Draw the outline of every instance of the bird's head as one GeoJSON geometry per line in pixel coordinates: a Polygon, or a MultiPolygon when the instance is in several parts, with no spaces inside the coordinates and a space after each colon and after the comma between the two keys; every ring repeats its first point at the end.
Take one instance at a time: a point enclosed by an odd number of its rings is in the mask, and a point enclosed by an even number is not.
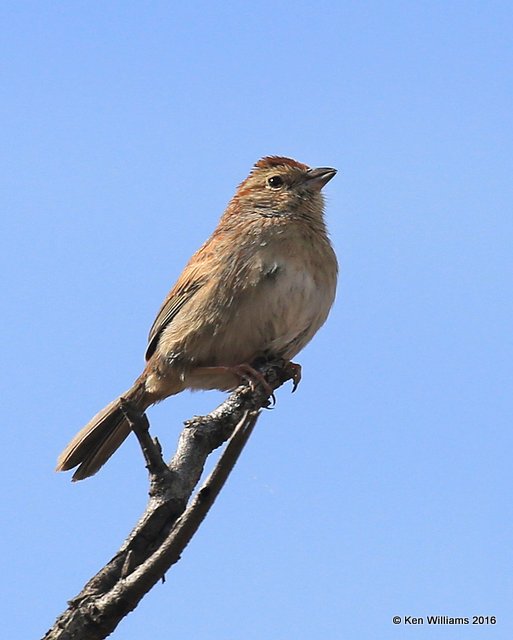
{"type": "Polygon", "coordinates": [[[313,168],[289,158],[277,156],[269,156],[261,159],[255,164],[250,174],[239,186],[231,204],[241,212],[253,212],[264,217],[272,218],[295,217],[322,217],[324,202],[321,190],[337,173],[336,169],[325,167],[313,168]]]}

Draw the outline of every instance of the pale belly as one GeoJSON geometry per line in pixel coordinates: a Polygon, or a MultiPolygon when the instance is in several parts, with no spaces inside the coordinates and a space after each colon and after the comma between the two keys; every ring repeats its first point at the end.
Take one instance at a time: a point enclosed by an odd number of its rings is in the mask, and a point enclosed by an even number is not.
{"type": "Polygon", "coordinates": [[[334,292],[318,286],[307,269],[297,269],[287,268],[279,278],[278,276],[262,302],[263,314],[269,314],[269,319],[272,329],[267,336],[262,336],[263,340],[268,340],[267,350],[289,359],[293,357],[304,347],[326,320],[333,301],[334,292]]]}
{"type": "Polygon", "coordinates": [[[305,346],[324,323],[333,302],[335,291],[334,286],[319,286],[307,269],[281,266],[275,276],[271,276],[244,294],[234,307],[225,325],[218,328],[212,335],[208,345],[201,359],[214,365],[234,366],[243,363],[249,363],[259,356],[273,356],[291,359],[305,346]]]}

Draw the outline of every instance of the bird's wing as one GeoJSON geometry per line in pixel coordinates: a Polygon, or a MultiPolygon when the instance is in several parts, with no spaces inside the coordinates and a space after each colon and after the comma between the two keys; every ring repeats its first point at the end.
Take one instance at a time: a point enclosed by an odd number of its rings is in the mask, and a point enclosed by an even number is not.
{"type": "Polygon", "coordinates": [[[177,315],[183,317],[180,312],[193,298],[195,303],[201,304],[200,297],[204,303],[213,292],[212,286],[219,301],[219,309],[229,304],[223,297],[223,291],[231,300],[247,283],[247,267],[240,260],[249,253],[243,251],[233,252],[233,236],[218,229],[192,257],[173,288],[165,300],[150,330],[146,355],[146,361],[153,355],[163,331],[173,322],[179,322],[177,315]]]}
{"type": "Polygon", "coordinates": [[[200,278],[197,273],[191,273],[187,274],[187,269],[182,275],[165,300],[150,330],[148,340],[148,344],[145,356],[146,360],[150,358],[155,350],[163,330],[172,322],[179,312],[192,298],[202,287],[206,283],[206,278],[200,278]]]}

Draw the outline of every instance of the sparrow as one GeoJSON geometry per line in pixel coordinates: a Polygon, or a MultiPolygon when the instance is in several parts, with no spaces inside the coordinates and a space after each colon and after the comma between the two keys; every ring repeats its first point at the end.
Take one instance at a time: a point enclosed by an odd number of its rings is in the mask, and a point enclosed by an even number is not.
{"type": "Polygon", "coordinates": [[[287,363],[302,350],[325,322],[335,298],[338,268],[335,254],[328,236],[324,216],[324,199],[321,189],[337,174],[334,168],[312,168],[287,157],[269,156],[259,160],[233,196],[212,235],[192,257],[165,300],[150,330],[146,355],[146,366],[131,388],[97,414],[74,437],[58,458],[57,472],[77,468],[72,478],[75,482],[95,474],[126,439],[131,430],[121,403],[127,401],[141,414],[152,405],[184,390],[232,390],[244,379],[259,377],[252,364],[259,359],[283,358],[287,363]]]}

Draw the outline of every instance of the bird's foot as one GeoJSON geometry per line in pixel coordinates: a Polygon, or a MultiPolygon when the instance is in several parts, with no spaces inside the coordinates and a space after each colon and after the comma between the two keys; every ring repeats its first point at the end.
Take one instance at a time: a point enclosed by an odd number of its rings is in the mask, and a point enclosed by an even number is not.
{"type": "Polygon", "coordinates": [[[274,405],[276,402],[274,391],[261,372],[256,369],[248,363],[238,365],[227,368],[242,380],[246,380],[253,391],[256,389],[257,384],[260,384],[274,405]]]}
{"type": "Polygon", "coordinates": [[[196,373],[204,374],[229,373],[234,375],[239,381],[243,381],[248,383],[253,392],[259,383],[269,398],[271,398],[272,404],[275,404],[276,400],[272,386],[268,383],[263,374],[256,369],[251,365],[247,363],[242,363],[242,364],[231,366],[225,366],[221,365],[209,367],[203,367],[196,369],[196,373]]]}
{"type": "Polygon", "coordinates": [[[302,377],[302,368],[300,364],[289,361],[286,363],[285,370],[290,376],[290,378],[293,382],[292,394],[294,393],[298,387],[302,377]]]}

